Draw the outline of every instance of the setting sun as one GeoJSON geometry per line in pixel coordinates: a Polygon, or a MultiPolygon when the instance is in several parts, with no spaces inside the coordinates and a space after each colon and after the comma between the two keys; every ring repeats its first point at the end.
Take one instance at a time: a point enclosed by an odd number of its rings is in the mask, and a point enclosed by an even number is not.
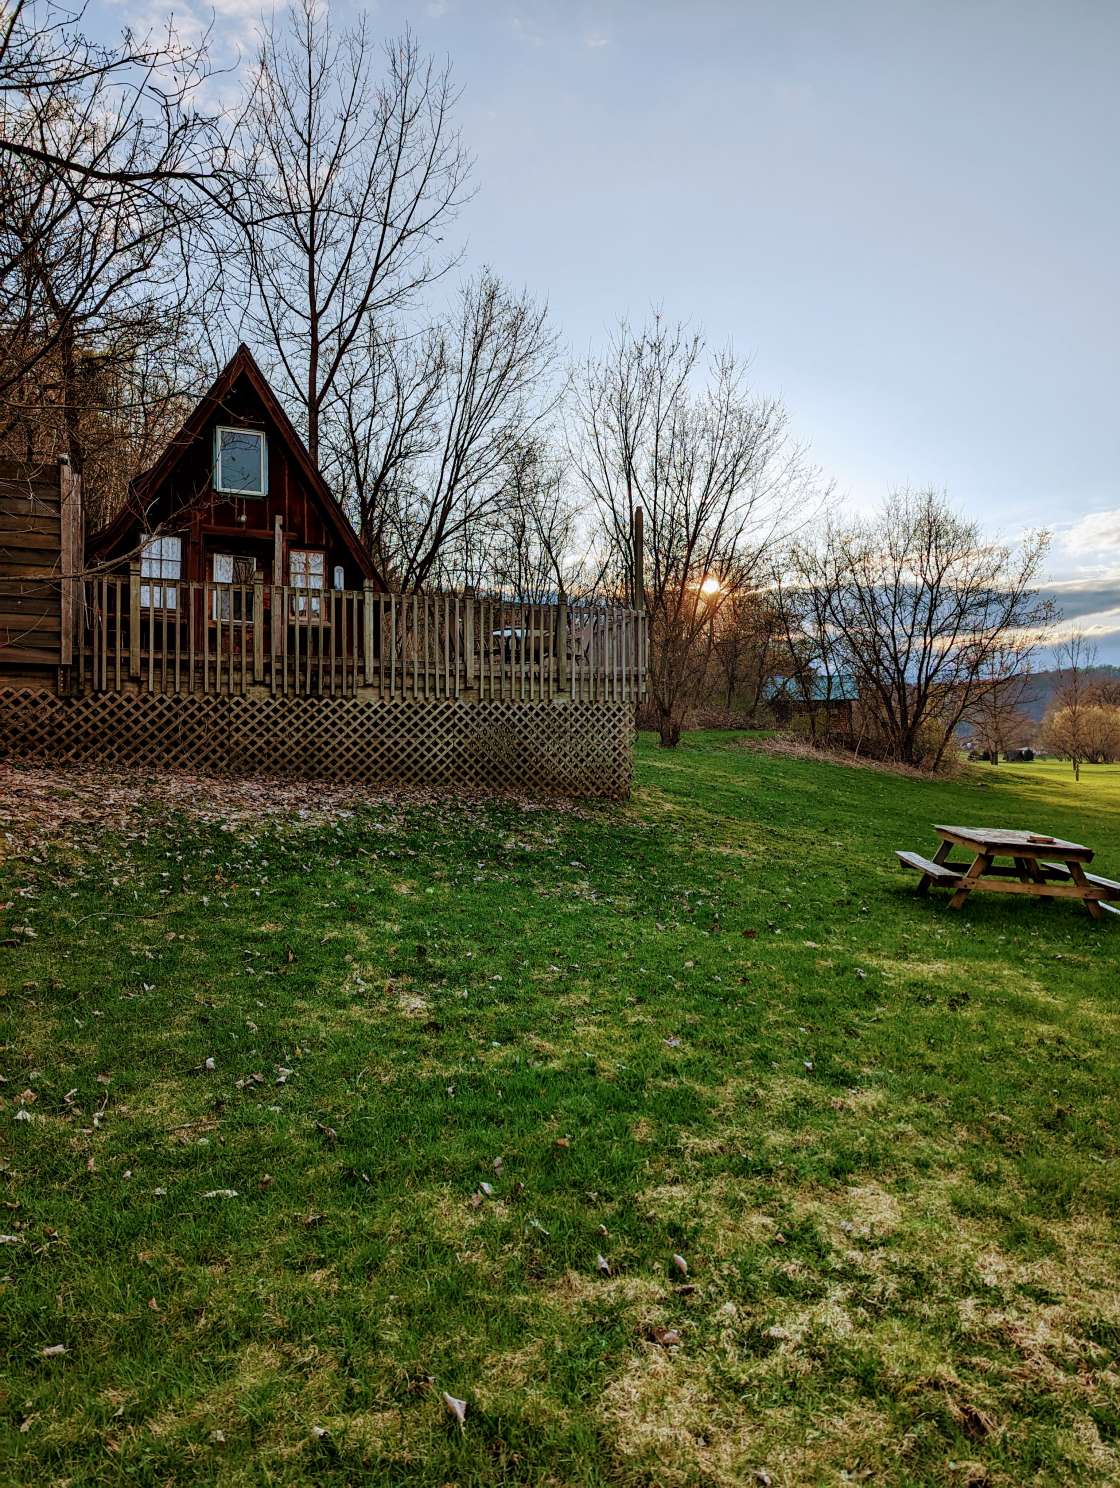
{"type": "Polygon", "coordinates": [[[706,596],[711,596],[717,594],[721,588],[721,584],[718,578],[711,576],[707,576],[702,582],[700,586],[700,592],[706,596]]]}

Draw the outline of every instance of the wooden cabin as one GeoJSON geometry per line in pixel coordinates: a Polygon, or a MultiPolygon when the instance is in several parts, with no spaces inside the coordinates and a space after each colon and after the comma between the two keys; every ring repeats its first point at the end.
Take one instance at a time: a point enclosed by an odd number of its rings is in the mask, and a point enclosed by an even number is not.
{"type": "MultiPolygon", "coordinates": [[[[361,590],[369,580],[378,592],[386,586],[248,348],[242,344],[153,467],[132,481],[127,507],[88,542],[88,566],[112,570],[114,559],[139,561],[142,607],[160,610],[181,583],[245,587],[249,595],[261,585],[267,610],[273,584],[308,592],[296,609],[317,615],[316,591],[361,590]]],[[[235,594],[225,587],[211,600],[209,622],[253,620],[253,615],[233,614],[235,594]]]]}
{"type": "Polygon", "coordinates": [[[594,599],[537,603],[499,595],[390,592],[248,350],[242,345],[154,466],[132,482],[127,507],[80,550],[80,486],[64,463],[0,472],[0,757],[216,772],[511,789],[617,796],[629,790],[634,707],[645,695],[648,643],[645,613],[594,599]]]}
{"type": "Polygon", "coordinates": [[[854,708],[860,699],[856,678],[845,674],[828,674],[809,668],[795,675],[777,675],[764,688],[764,697],[779,726],[788,727],[797,720],[806,720],[809,731],[814,737],[821,731],[827,734],[840,733],[852,735],[854,728],[854,708]]]}

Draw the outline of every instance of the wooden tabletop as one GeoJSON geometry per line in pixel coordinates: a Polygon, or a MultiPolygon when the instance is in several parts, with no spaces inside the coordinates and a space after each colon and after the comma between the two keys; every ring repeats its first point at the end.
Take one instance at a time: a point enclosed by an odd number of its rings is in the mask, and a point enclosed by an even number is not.
{"type": "Polygon", "coordinates": [[[989,854],[1030,858],[1055,858],[1060,860],[1090,862],[1093,857],[1093,850],[1083,845],[1037,833],[999,828],[936,825],[934,829],[943,840],[989,854]]]}

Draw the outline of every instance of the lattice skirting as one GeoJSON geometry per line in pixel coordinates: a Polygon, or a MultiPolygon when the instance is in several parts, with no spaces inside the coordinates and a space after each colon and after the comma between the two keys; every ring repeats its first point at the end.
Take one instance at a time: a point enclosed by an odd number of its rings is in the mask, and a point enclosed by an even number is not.
{"type": "Polygon", "coordinates": [[[633,710],[631,704],[602,702],[447,701],[121,694],[61,697],[26,689],[0,689],[0,755],[11,759],[185,770],[209,774],[279,776],[365,783],[388,782],[438,788],[456,787],[619,798],[629,794],[632,764],[633,710]]]}

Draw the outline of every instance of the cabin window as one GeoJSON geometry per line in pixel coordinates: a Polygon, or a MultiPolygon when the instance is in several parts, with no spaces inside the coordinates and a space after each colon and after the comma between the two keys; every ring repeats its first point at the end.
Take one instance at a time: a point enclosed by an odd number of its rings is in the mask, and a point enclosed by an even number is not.
{"type": "Polygon", "coordinates": [[[212,595],[212,618],[227,621],[253,620],[253,586],[257,573],[257,565],[255,557],[214,552],[212,556],[212,578],[215,585],[250,586],[243,591],[239,588],[215,588],[212,595]]]}
{"type": "MultiPolygon", "coordinates": [[[[291,549],[289,553],[289,584],[296,590],[323,592],[325,586],[325,554],[321,551],[302,549],[291,549]]],[[[320,615],[321,601],[317,593],[292,595],[292,611],[295,616],[320,615]]]]}
{"type": "Polygon", "coordinates": [[[219,426],[215,430],[214,479],[215,489],[221,492],[246,496],[262,496],[267,494],[268,463],[267,458],[267,441],[263,431],[219,426]]]}
{"type": "Polygon", "coordinates": [[[344,568],[340,565],[336,565],[333,570],[333,588],[337,591],[342,591],[345,587],[345,581],[344,568]]]}
{"type": "Polygon", "coordinates": [[[140,602],[142,607],[162,609],[175,609],[177,605],[177,584],[168,582],[181,579],[182,541],[180,536],[149,537],[142,545],[140,556],[140,602]]]}

